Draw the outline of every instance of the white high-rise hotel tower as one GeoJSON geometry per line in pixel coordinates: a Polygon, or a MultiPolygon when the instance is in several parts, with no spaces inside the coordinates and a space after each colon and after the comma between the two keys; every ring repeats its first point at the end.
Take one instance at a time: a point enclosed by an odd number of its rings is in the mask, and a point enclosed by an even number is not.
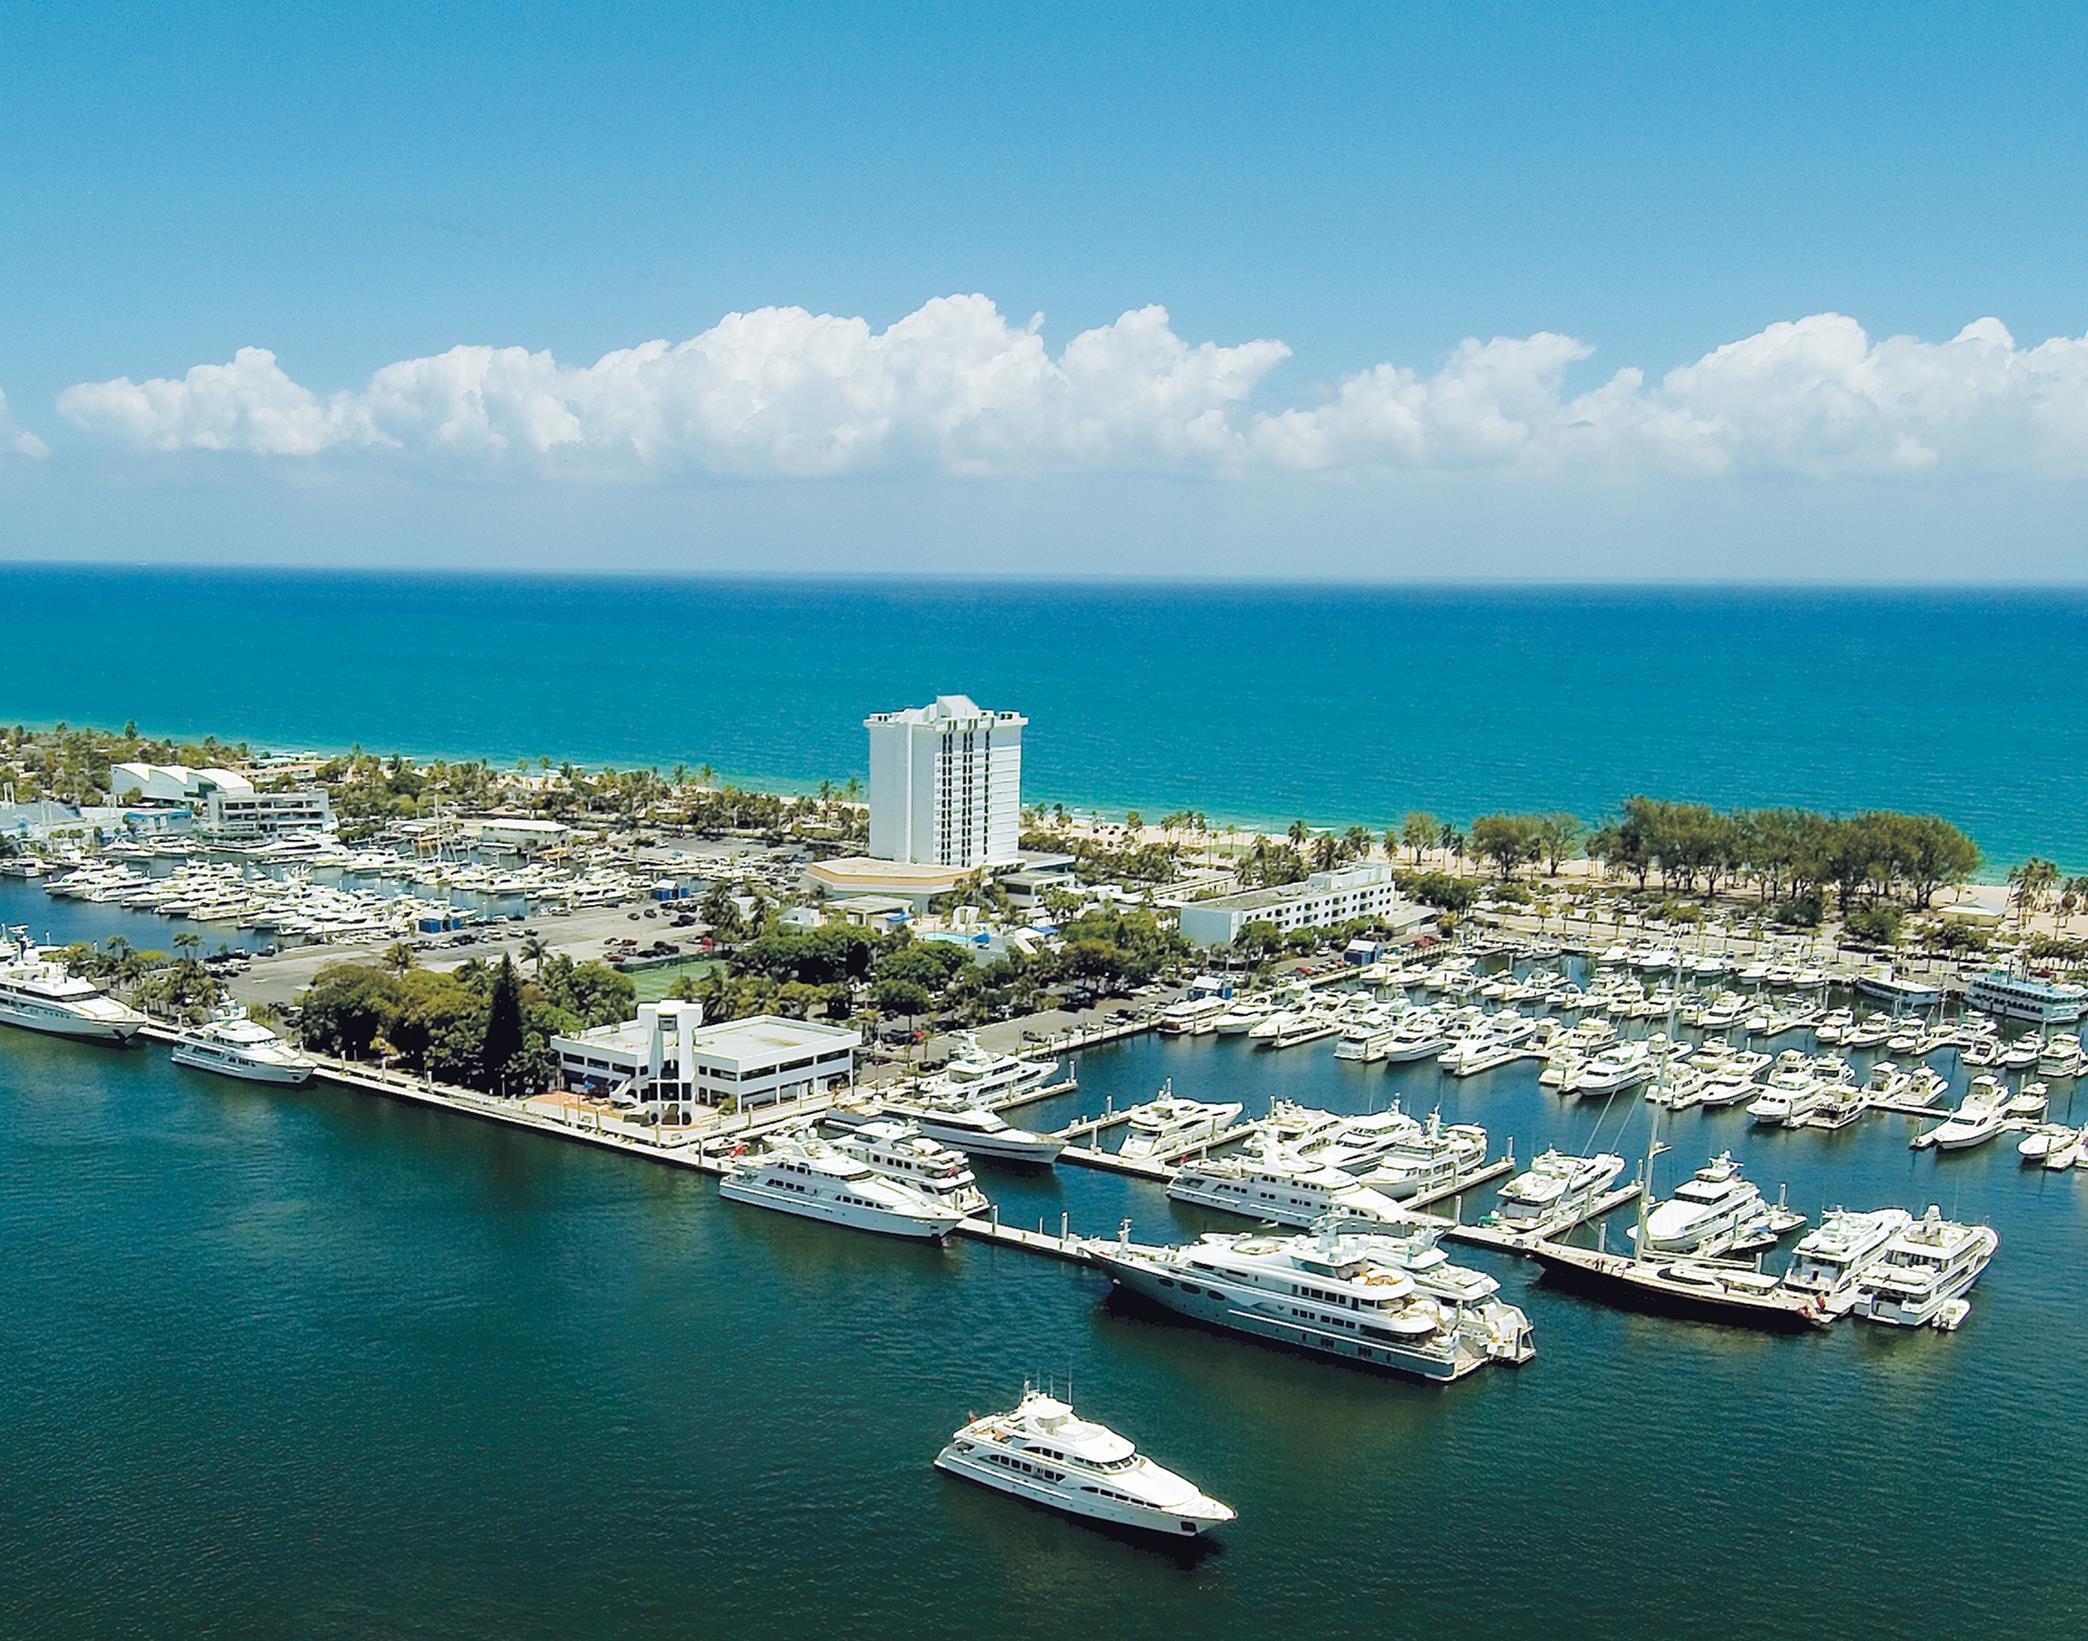
{"type": "Polygon", "coordinates": [[[1027,720],[1017,713],[984,711],[965,696],[942,696],[926,707],[873,715],[865,720],[870,752],[870,855],[878,859],[970,869],[1016,861],[1019,841],[1021,733],[1027,720]]]}

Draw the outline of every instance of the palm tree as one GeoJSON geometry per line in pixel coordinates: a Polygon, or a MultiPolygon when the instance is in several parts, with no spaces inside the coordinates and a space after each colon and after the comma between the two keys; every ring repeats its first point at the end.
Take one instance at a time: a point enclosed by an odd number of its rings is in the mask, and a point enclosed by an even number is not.
{"type": "Polygon", "coordinates": [[[2009,871],[2007,881],[2012,888],[2019,927],[2043,902],[2046,895],[2059,878],[2059,871],[2054,863],[2041,857],[2032,856],[2009,871]]]}
{"type": "Polygon", "coordinates": [[[385,951],[383,955],[384,966],[397,973],[406,973],[414,967],[415,959],[412,948],[403,942],[394,942],[385,951]]]}
{"type": "Polygon", "coordinates": [[[1302,849],[1310,835],[1310,830],[1302,820],[1294,820],[1287,830],[1286,835],[1292,847],[1302,849]]]}
{"type": "Polygon", "coordinates": [[[697,766],[696,777],[698,785],[705,788],[709,788],[713,785],[715,778],[715,772],[713,768],[707,761],[697,766]]]}
{"type": "Polygon", "coordinates": [[[545,960],[548,956],[550,949],[539,933],[532,931],[524,938],[520,948],[521,957],[532,965],[532,976],[541,977],[545,960]]]}

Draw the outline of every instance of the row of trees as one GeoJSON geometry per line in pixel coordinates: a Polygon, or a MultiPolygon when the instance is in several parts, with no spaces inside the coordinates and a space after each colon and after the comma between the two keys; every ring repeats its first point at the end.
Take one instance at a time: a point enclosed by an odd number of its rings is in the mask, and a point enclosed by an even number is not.
{"type": "Polygon", "coordinates": [[[1664,887],[1711,897],[1722,883],[1751,878],[1771,903],[1783,898],[1818,900],[1831,889],[1841,909],[1902,899],[1918,909],[1930,906],[1938,889],[1969,879],[1981,862],[1977,845],[1953,824],[1937,816],[1870,811],[1842,818],[1798,809],[1715,811],[1706,805],[1631,797],[1617,820],[1597,830],[1588,841],[1588,854],[1616,875],[1633,878],[1642,890],[1657,873],[1664,887]]]}
{"type": "Polygon", "coordinates": [[[536,974],[525,979],[508,956],[494,966],[474,957],[451,971],[418,968],[409,949],[395,946],[381,963],[340,963],[321,969],[301,1000],[300,1036],[313,1049],[349,1059],[386,1058],[443,1081],[496,1093],[523,1093],[552,1085],[557,1069],[550,1037],[630,1018],[636,995],[630,979],[599,963],[577,963],[560,953],[539,960],[536,974]]]}

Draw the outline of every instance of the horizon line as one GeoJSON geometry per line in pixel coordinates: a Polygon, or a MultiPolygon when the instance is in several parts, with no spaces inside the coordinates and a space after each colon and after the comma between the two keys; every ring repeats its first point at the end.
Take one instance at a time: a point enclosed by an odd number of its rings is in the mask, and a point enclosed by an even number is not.
{"type": "Polygon", "coordinates": [[[330,576],[424,580],[630,581],[837,584],[918,583],[961,585],[1395,591],[1566,591],[1956,593],[2088,593],[2088,572],[2076,580],[2026,580],[1834,578],[1472,577],[1438,576],[1362,577],[1351,574],[1322,576],[1201,573],[1194,574],[904,569],[664,568],[482,565],[368,565],[287,561],[78,559],[0,559],[0,574],[22,571],[40,572],[330,576]]]}

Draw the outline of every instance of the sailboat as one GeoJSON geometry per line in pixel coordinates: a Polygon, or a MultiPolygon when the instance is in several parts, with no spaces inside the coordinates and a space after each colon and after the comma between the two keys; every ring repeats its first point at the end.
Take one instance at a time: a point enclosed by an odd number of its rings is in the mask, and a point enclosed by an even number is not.
{"type": "MultiPolygon", "coordinates": [[[[1668,1256],[1646,1253],[1654,1162],[1664,1149],[1659,1142],[1660,1116],[1666,1102],[1655,1098],[1639,1195],[1633,1253],[1612,1254],[1603,1246],[1592,1250],[1543,1240],[1528,1248],[1549,1279],[1605,1301],[1647,1310],[1778,1331],[1802,1331],[1829,1326],[1834,1318],[1818,1296],[1792,1292],[1754,1264],[1692,1255],[1668,1256]]],[[[1676,1024],[1671,1009],[1669,1033],[1672,1038],[1676,1024]]]]}

